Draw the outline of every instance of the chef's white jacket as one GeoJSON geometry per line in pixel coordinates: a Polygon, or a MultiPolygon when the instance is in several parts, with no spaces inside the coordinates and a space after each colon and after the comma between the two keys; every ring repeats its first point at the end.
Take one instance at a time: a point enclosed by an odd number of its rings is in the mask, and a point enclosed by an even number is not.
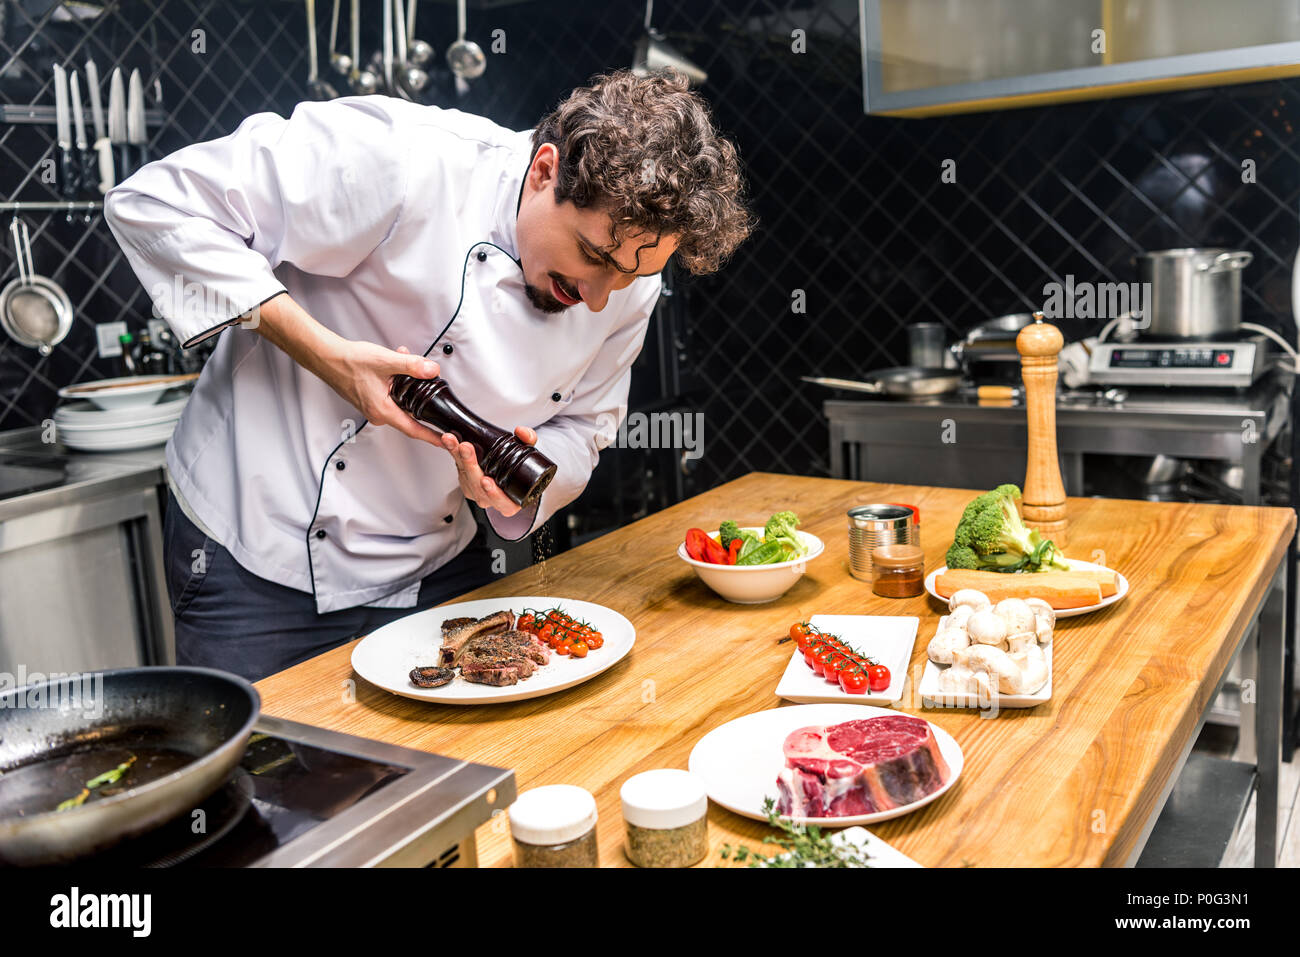
{"type": "Polygon", "coordinates": [[[529,425],[559,471],[537,506],[508,519],[489,509],[489,520],[503,538],[518,540],[579,495],[626,412],[631,364],[640,351],[661,278],[639,277],[597,313],[581,304],[545,315],[526,300],[516,237],[516,207],[531,154],[530,133],[508,131],[483,118],[378,95],[299,105],[288,120],[273,114],[253,115],[228,137],[188,147],[146,166],[108,194],[104,214],[158,312],[187,346],[221,334],[166,451],[167,467],[186,504],[241,565],[260,577],[313,593],[319,613],[365,604],[411,607],[421,579],[453,558],[475,535],[475,524],[448,452],[385,427],[366,426],[358,410],[256,332],[236,326],[238,317],[285,290],[319,322],[345,337],[428,354],[465,405],[505,429],[529,425]]]}

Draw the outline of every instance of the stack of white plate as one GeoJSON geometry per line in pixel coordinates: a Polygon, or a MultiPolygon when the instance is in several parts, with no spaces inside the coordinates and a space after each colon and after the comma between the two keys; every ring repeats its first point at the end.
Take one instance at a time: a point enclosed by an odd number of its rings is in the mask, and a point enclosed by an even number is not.
{"type": "Polygon", "coordinates": [[[165,443],[171,435],[190,395],[189,388],[171,390],[154,404],[131,406],[113,409],[100,409],[88,401],[74,401],[58,407],[53,415],[59,440],[68,448],[89,451],[120,451],[150,447],[165,443]]]}

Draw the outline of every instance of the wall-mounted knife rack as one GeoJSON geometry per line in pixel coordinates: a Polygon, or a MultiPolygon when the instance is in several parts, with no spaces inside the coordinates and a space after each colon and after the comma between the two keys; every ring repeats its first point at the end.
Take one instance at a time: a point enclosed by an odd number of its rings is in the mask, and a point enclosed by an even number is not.
{"type": "MultiPolygon", "coordinates": [[[[56,108],[51,105],[0,104],[0,122],[15,124],[56,125],[56,108]]],[[[161,126],[165,119],[165,112],[160,109],[145,109],[145,126],[161,126]]],[[[89,129],[91,122],[91,110],[87,108],[82,111],[89,129]]]]}

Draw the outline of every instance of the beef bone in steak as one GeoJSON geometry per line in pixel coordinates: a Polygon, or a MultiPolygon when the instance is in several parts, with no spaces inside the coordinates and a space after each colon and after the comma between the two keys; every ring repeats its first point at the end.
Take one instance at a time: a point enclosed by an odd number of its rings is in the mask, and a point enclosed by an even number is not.
{"type": "Polygon", "coordinates": [[[786,765],[778,775],[779,813],[798,818],[844,817],[885,811],[912,803],[941,788],[951,774],[928,722],[902,714],[847,721],[835,725],[804,727],[789,734],[783,744],[786,765]]]}
{"type": "Polygon", "coordinates": [[[458,663],[459,656],[468,641],[475,636],[512,630],[515,624],[515,616],[509,609],[497,612],[476,620],[459,618],[445,621],[442,628],[442,644],[440,650],[439,664],[448,668],[458,663]]]}

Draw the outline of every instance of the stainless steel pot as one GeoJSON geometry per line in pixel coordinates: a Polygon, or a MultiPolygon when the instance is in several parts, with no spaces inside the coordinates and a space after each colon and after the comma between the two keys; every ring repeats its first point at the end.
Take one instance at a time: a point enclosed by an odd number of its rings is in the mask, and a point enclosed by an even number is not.
{"type": "Polygon", "coordinates": [[[1143,326],[1143,333],[1151,336],[1184,339],[1204,339],[1238,332],[1241,320],[1241,272],[1253,259],[1253,253],[1219,248],[1185,248],[1147,252],[1134,257],[1141,283],[1150,283],[1150,300],[1147,306],[1149,325],[1143,326]]]}
{"type": "Polygon", "coordinates": [[[951,351],[959,363],[966,377],[979,384],[1019,384],[1021,377],[1020,355],[1015,344],[1019,331],[1034,321],[1032,313],[1003,315],[980,323],[970,330],[963,341],[952,346],[951,351]]]}

